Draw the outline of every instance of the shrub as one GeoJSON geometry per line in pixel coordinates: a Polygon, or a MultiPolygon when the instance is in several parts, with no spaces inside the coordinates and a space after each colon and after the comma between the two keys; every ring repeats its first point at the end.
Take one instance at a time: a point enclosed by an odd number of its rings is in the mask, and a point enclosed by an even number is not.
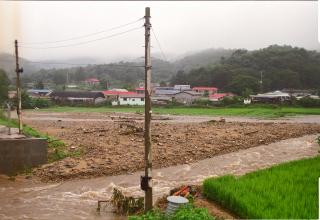
{"type": "Polygon", "coordinates": [[[187,205],[181,206],[176,212],[171,215],[167,215],[159,210],[155,210],[151,211],[146,214],[139,216],[131,216],[130,215],[129,220],[213,220],[214,218],[209,214],[207,209],[203,208],[195,208],[193,205],[189,204],[187,205]]]}
{"type": "Polygon", "coordinates": [[[31,98],[31,107],[34,108],[47,108],[51,106],[52,106],[52,104],[50,100],[38,98],[31,98]]]}
{"type": "Polygon", "coordinates": [[[314,99],[309,97],[305,97],[301,99],[296,102],[303,107],[320,107],[320,99],[314,99]]]}
{"type": "Polygon", "coordinates": [[[221,105],[224,106],[239,104],[243,104],[243,98],[238,96],[233,96],[235,97],[226,97],[221,100],[221,105]]]}

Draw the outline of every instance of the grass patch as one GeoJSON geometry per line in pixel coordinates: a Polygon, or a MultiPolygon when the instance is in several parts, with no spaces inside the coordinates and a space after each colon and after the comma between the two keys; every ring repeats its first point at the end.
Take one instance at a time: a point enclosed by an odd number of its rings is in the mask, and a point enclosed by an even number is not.
{"type": "Polygon", "coordinates": [[[130,215],[129,220],[213,220],[214,218],[208,213],[207,209],[203,208],[195,208],[192,204],[188,204],[188,205],[181,206],[175,213],[171,215],[167,215],[160,210],[155,210],[151,211],[146,214],[139,216],[131,216],[130,215]]]}
{"type": "Polygon", "coordinates": [[[318,216],[318,179],[320,176],[320,156],[313,158],[290,162],[275,166],[268,169],[258,171],[247,174],[238,178],[230,175],[217,178],[210,178],[205,180],[203,184],[203,188],[205,196],[210,199],[219,203],[242,218],[257,219],[316,219],[318,216]]]}
{"type": "MultiPolygon", "coordinates": [[[[48,144],[48,162],[51,163],[55,161],[63,159],[67,157],[80,157],[83,155],[84,151],[83,147],[81,147],[73,151],[69,151],[67,148],[66,144],[62,141],[45,134],[43,134],[32,128],[26,125],[23,125],[23,134],[24,134],[29,137],[43,138],[47,140],[48,144]]],[[[17,120],[13,119],[10,121],[2,114],[4,113],[0,111],[0,125],[8,126],[16,128],[18,127],[18,123],[17,120]]]]}
{"type": "MultiPolygon", "coordinates": [[[[187,107],[153,107],[153,113],[158,114],[184,115],[205,116],[249,116],[254,117],[277,118],[286,116],[303,115],[320,115],[320,108],[314,108],[292,107],[275,107],[271,108],[266,106],[267,107],[257,107],[253,106],[243,107],[206,107],[187,107]]],[[[122,107],[54,107],[45,109],[41,109],[40,111],[53,112],[137,112],[144,113],[144,107],[136,107],[134,106],[130,107],[124,106],[122,107]]]]}

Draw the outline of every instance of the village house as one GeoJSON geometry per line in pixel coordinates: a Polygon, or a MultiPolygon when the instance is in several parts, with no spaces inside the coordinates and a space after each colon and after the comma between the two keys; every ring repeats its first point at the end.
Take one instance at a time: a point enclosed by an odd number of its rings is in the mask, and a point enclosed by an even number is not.
{"type": "Polygon", "coordinates": [[[90,79],[86,79],[85,82],[88,86],[92,86],[97,85],[101,82],[96,78],[88,78],[90,79]]]}
{"type": "Polygon", "coordinates": [[[27,90],[27,93],[30,97],[35,98],[49,98],[49,96],[52,92],[52,90],[46,89],[31,89],[27,90]]]}
{"type": "Polygon", "coordinates": [[[102,103],[106,101],[104,94],[101,92],[96,92],[76,91],[55,91],[50,94],[51,100],[58,104],[82,104],[93,105],[102,103]]]}
{"type": "Polygon", "coordinates": [[[136,93],[139,94],[144,94],[145,92],[145,91],[144,87],[139,87],[135,89],[136,93]]]}
{"type": "Polygon", "coordinates": [[[218,88],[214,87],[193,87],[192,90],[193,91],[197,92],[202,94],[202,96],[207,95],[209,96],[210,95],[218,92],[218,88]]]}
{"type": "Polygon", "coordinates": [[[151,96],[151,100],[152,104],[162,105],[166,105],[172,102],[173,98],[174,97],[166,96],[151,96]]]}
{"type": "Polygon", "coordinates": [[[178,91],[176,90],[172,87],[156,87],[154,91],[154,95],[157,96],[168,96],[172,97],[175,94],[179,92],[179,89],[178,91]]]}
{"type": "Polygon", "coordinates": [[[113,106],[118,105],[130,105],[134,106],[135,105],[145,105],[145,95],[143,94],[139,94],[133,93],[135,94],[121,94],[119,95],[117,100],[112,101],[112,104],[113,106]]]}
{"type": "Polygon", "coordinates": [[[201,98],[201,94],[193,91],[180,91],[182,92],[177,92],[177,93],[173,95],[173,101],[177,101],[176,102],[188,105],[192,104],[194,101],[201,98]]]}
{"type": "Polygon", "coordinates": [[[215,93],[210,95],[209,96],[209,100],[214,102],[218,102],[225,98],[226,97],[232,97],[235,95],[231,93],[215,93]]]}
{"type": "Polygon", "coordinates": [[[11,91],[8,91],[8,98],[11,99],[16,97],[17,91],[15,90],[11,91]]]}
{"type": "Polygon", "coordinates": [[[115,90],[110,90],[102,91],[102,92],[107,100],[114,101],[114,100],[118,100],[118,99],[120,95],[124,95],[137,94],[134,92],[129,92],[128,90],[124,89],[113,89],[115,90]]]}
{"type": "Polygon", "coordinates": [[[287,102],[291,100],[291,96],[287,93],[286,93],[279,91],[273,91],[275,92],[271,92],[260,94],[254,95],[250,95],[252,102],[269,103],[280,103],[287,102]]]}
{"type": "Polygon", "coordinates": [[[191,86],[189,85],[174,85],[173,89],[175,90],[182,91],[186,91],[191,90],[191,86]]]}

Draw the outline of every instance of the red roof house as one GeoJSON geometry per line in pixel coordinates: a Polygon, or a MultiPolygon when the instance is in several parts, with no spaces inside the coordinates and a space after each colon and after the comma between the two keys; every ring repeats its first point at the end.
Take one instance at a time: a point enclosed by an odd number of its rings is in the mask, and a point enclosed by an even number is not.
{"type": "Polygon", "coordinates": [[[226,97],[230,97],[235,96],[231,93],[217,93],[209,95],[209,100],[212,101],[219,101],[226,97]]]}
{"type": "Polygon", "coordinates": [[[123,91],[109,90],[105,90],[107,91],[103,91],[103,93],[106,97],[108,96],[112,96],[127,95],[134,95],[138,93],[135,92],[123,91]]]}
{"type": "Polygon", "coordinates": [[[90,85],[98,84],[101,82],[96,78],[88,78],[90,79],[86,79],[85,82],[90,85]]]}
{"type": "Polygon", "coordinates": [[[140,94],[144,94],[145,90],[145,88],[143,87],[139,87],[135,89],[136,93],[140,94]]]}
{"type": "Polygon", "coordinates": [[[218,89],[219,88],[213,87],[193,87],[192,90],[193,91],[200,93],[204,95],[206,93],[210,95],[211,94],[217,93],[218,89]]]}

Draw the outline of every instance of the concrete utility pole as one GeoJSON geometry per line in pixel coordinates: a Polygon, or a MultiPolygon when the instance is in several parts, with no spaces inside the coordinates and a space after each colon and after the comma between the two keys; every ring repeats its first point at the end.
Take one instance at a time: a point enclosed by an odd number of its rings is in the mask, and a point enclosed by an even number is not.
{"type": "Polygon", "coordinates": [[[150,8],[146,6],[145,11],[145,25],[144,23],[145,29],[145,129],[144,133],[145,143],[145,176],[141,176],[141,189],[145,191],[145,212],[151,210],[153,205],[152,190],[152,161],[151,138],[151,113],[152,115],[151,106],[151,67],[150,44],[150,32],[151,28],[150,17],[150,8]]]}
{"type": "Polygon", "coordinates": [[[19,64],[18,47],[18,42],[16,39],[14,43],[15,45],[15,51],[16,67],[16,71],[17,77],[16,81],[17,95],[17,101],[18,99],[17,107],[17,111],[19,126],[19,134],[22,134],[22,119],[21,110],[22,106],[21,105],[21,88],[20,73],[24,72],[23,71],[23,68],[19,68],[19,64]]]}
{"type": "Polygon", "coordinates": [[[260,71],[260,92],[263,93],[263,71],[260,71]]]}

